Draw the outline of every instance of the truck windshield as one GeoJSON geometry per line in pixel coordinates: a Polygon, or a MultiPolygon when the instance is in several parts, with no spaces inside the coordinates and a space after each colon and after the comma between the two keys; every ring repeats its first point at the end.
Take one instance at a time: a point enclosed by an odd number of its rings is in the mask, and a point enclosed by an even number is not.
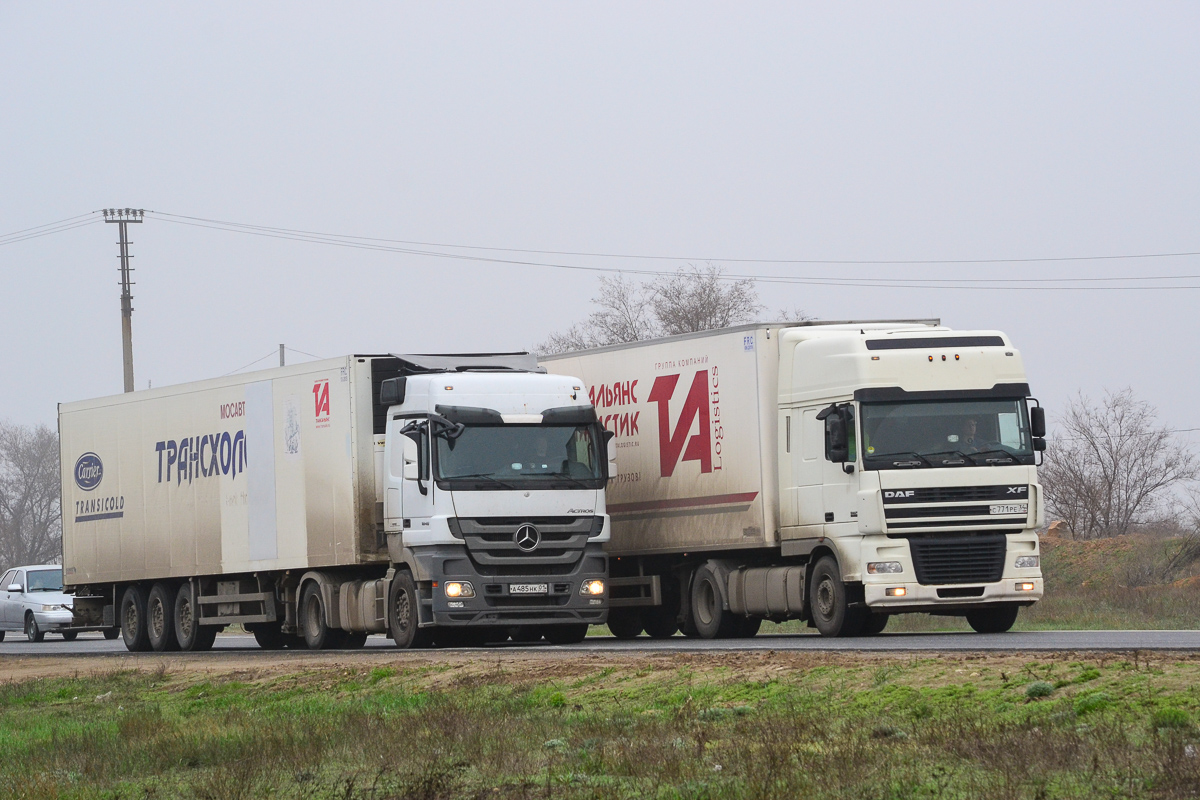
{"type": "Polygon", "coordinates": [[[597,489],[603,487],[603,475],[598,446],[599,427],[595,425],[568,426],[507,424],[490,426],[468,425],[457,438],[437,437],[437,473],[439,485],[448,484],[447,488],[497,489],[518,488],[580,488],[597,489]]]}
{"type": "Polygon", "coordinates": [[[61,569],[28,571],[28,581],[27,592],[46,591],[59,592],[63,589],[61,569]]]}
{"type": "Polygon", "coordinates": [[[861,411],[864,469],[898,469],[907,468],[993,466],[1011,464],[1034,464],[1034,459],[1026,405],[1024,399],[989,399],[983,400],[862,403],[861,411]]]}

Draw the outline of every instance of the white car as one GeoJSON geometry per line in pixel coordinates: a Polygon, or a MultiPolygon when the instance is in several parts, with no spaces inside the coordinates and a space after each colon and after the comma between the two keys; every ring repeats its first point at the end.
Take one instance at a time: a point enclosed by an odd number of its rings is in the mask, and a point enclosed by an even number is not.
{"type": "Polygon", "coordinates": [[[41,642],[47,632],[60,633],[66,641],[74,640],[79,632],[72,629],[72,597],[63,593],[62,568],[56,565],[39,565],[14,568],[6,572],[0,580],[0,642],[7,631],[23,631],[31,642],[41,642]]]}

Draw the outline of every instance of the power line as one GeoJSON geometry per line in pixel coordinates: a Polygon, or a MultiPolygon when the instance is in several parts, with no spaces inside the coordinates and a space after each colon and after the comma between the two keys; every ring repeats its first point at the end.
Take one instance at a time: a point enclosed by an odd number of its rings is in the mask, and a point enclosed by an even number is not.
{"type": "Polygon", "coordinates": [[[101,222],[100,218],[93,218],[80,220],[76,217],[74,222],[54,223],[26,230],[30,232],[19,231],[0,237],[0,246],[11,244],[76,229],[101,222]]]}
{"type": "Polygon", "coordinates": [[[277,349],[274,349],[265,355],[250,362],[238,368],[224,374],[220,377],[225,377],[231,375],[249,367],[275,355],[278,353],[277,349]]]}
{"type": "Polygon", "coordinates": [[[314,359],[321,360],[323,359],[323,357],[300,350],[296,348],[290,346],[286,346],[286,350],[308,356],[314,359]]]}

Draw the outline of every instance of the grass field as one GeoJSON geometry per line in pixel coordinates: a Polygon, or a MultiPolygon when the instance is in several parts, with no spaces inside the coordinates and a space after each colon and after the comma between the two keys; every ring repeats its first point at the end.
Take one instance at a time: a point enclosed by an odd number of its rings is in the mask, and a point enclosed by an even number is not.
{"type": "Polygon", "coordinates": [[[275,664],[258,670],[197,666],[25,680],[0,686],[0,773],[7,798],[621,798],[926,797],[930,798],[1119,797],[1200,797],[1200,656],[1092,658],[854,656],[768,653],[755,654],[503,657],[499,654],[392,654],[372,666],[275,664]]]}

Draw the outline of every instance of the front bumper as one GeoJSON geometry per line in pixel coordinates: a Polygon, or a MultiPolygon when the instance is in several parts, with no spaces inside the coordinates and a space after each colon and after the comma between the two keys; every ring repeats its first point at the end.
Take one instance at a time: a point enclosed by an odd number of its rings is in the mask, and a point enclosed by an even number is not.
{"type": "Polygon", "coordinates": [[[903,581],[886,582],[875,582],[864,584],[865,605],[880,611],[916,610],[937,613],[938,607],[944,607],[947,612],[951,609],[990,604],[1008,604],[1017,603],[1028,605],[1042,598],[1044,591],[1044,580],[1040,577],[1006,577],[998,582],[972,586],[956,585],[935,586],[903,581]],[[903,596],[888,596],[887,589],[904,588],[903,596]],[[1017,590],[1017,584],[1033,584],[1033,590],[1017,590]],[[976,596],[964,596],[967,590],[974,591],[980,589],[982,593],[976,596]]]}
{"type": "Polygon", "coordinates": [[[74,629],[72,610],[38,611],[34,610],[32,614],[40,630],[47,632],[57,632],[68,629],[74,629]]]}
{"type": "Polygon", "coordinates": [[[606,623],[609,599],[607,559],[599,541],[587,544],[583,554],[570,571],[560,574],[520,574],[513,570],[505,570],[506,574],[481,574],[472,561],[460,550],[455,558],[433,558],[421,589],[423,604],[421,624],[451,627],[573,624],[582,623],[596,625],[606,623]],[[475,597],[447,597],[443,588],[447,581],[470,581],[475,593],[475,597]],[[515,594],[509,591],[513,584],[546,584],[545,594],[515,594]],[[605,593],[599,596],[583,595],[579,592],[585,583],[594,579],[605,580],[605,593]]]}

